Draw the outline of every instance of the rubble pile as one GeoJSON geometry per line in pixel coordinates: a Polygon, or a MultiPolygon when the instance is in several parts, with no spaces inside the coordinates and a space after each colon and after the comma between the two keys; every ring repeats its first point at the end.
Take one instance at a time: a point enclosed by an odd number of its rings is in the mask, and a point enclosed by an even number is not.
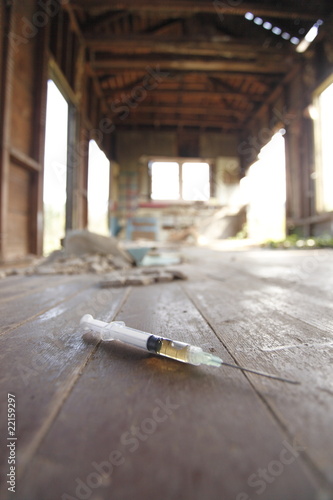
{"type": "Polygon", "coordinates": [[[139,285],[144,285],[169,282],[175,279],[187,279],[181,271],[164,268],[139,268],[135,267],[135,260],[129,252],[119,246],[118,241],[112,237],[107,237],[85,231],[68,231],[63,243],[63,249],[54,251],[51,255],[46,258],[33,260],[30,266],[24,267],[7,268],[0,271],[0,278],[12,275],[54,275],[58,274],[71,275],[91,273],[103,276],[102,287],[113,287],[139,285]]]}
{"type": "Polygon", "coordinates": [[[166,283],[175,280],[186,280],[187,276],[179,270],[172,269],[144,268],[137,269],[134,269],[130,271],[123,271],[121,272],[117,271],[106,275],[101,283],[101,287],[105,288],[126,286],[147,285],[155,283],[166,283]]]}

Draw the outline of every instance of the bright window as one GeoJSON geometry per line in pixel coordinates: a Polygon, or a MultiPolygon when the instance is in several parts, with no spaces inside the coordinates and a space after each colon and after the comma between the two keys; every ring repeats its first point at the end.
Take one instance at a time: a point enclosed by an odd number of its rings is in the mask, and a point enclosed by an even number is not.
{"type": "Polygon", "coordinates": [[[175,162],[153,162],[151,165],[151,169],[152,187],[151,198],[154,200],[178,200],[180,195],[179,184],[179,164],[175,162]]]}
{"type": "Polygon", "coordinates": [[[317,146],[319,174],[320,174],[318,178],[320,184],[318,187],[319,209],[326,211],[333,211],[333,143],[332,139],[333,121],[333,82],[320,93],[317,101],[319,114],[317,126],[317,146]]]}
{"type": "Polygon", "coordinates": [[[189,163],[187,162],[182,164],[182,196],[184,200],[194,201],[197,200],[201,201],[205,201],[209,200],[210,194],[210,182],[209,178],[210,176],[208,163],[189,163]]]}
{"type": "Polygon", "coordinates": [[[95,141],[91,140],[89,144],[88,173],[88,229],[93,232],[107,235],[109,234],[108,223],[109,187],[110,181],[110,163],[105,154],[101,150],[95,141]]]}
{"type": "Polygon", "coordinates": [[[210,168],[208,163],[196,162],[153,162],[150,164],[151,178],[151,198],[154,200],[167,200],[206,201],[210,199],[210,168]]]}

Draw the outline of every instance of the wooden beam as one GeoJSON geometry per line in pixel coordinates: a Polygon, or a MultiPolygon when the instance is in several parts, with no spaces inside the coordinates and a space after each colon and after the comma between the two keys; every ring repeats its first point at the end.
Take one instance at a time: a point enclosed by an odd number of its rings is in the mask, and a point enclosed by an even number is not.
{"type": "Polygon", "coordinates": [[[159,34],[159,35],[168,33],[175,25],[181,23],[183,20],[183,18],[170,18],[172,19],[167,19],[160,22],[153,26],[146,29],[144,33],[155,34],[159,34]]]}
{"type": "Polygon", "coordinates": [[[39,30],[37,37],[37,43],[35,49],[35,79],[34,86],[35,90],[34,101],[34,107],[33,142],[32,153],[33,159],[12,148],[10,152],[12,157],[19,161],[25,162],[26,166],[33,171],[31,186],[31,211],[33,215],[31,222],[30,233],[30,248],[31,252],[40,256],[43,254],[44,225],[43,220],[44,212],[43,195],[45,142],[46,124],[47,89],[48,71],[48,49],[50,33],[50,22],[43,29],[39,30]]]}
{"type": "Polygon", "coordinates": [[[207,127],[212,127],[231,130],[240,130],[242,126],[238,123],[228,121],[220,119],[213,120],[210,118],[202,119],[186,117],[167,117],[165,116],[161,117],[157,116],[153,117],[146,117],[138,114],[137,116],[130,116],[124,120],[115,119],[114,121],[116,126],[123,125],[126,127],[133,126],[147,125],[156,126],[190,126],[206,128],[207,127]]]}
{"type": "Polygon", "coordinates": [[[258,109],[245,124],[245,128],[251,128],[255,125],[256,121],[269,105],[273,104],[279,97],[284,91],[285,85],[289,83],[300,71],[302,66],[298,64],[293,67],[285,76],[282,81],[278,84],[258,109]]]}
{"type": "MultiPolygon", "coordinates": [[[[86,50],[86,45],[85,38],[83,34],[80,26],[71,3],[64,3],[64,7],[67,11],[69,15],[73,31],[74,31],[80,43],[82,49],[86,50]]],[[[107,112],[107,105],[105,101],[104,102],[104,97],[101,89],[100,84],[95,74],[88,73],[93,78],[94,82],[95,89],[99,98],[100,98],[103,111],[107,112]]],[[[79,102],[77,102],[76,95],[74,101],[78,109],[79,107],[79,102]]],[[[85,68],[87,69],[87,65],[85,68]]],[[[71,93],[71,88],[70,91],[71,93]]]]}
{"type": "MultiPolygon", "coordinates": [[[[149,68],[154,71],[157,69],[165,72],[170,71],[210,72],[221,72],[226,73],[231,72],[267,74],[282,74],[287,72],[291,65],[287,58],[278,58],[278,62],[273,58],[258,58],[252,61],[236,60],[208,60],[204,58],[170,58],[148,57],[115,57],[105,60],[94,60],[89,63],[93,71],[98,75],[102,75],[108,72],[114,73],[118,72],[142,70],[149,68]]],[[[167,78],[167,74],[164,76],[160,75],[159,78],[167,78]]]]}
{"type": "Polygon", "coordinates": [[[288,43],[282,48],[265,47],[250,40],[235,40],[228,36],[224,37],[196,38],[189,39],[184,37],[180,37],[167,39],[156,38],[148,35],[136,36],[110,36],[104,35],[86,37],[86,43],[89,48],[96,52],[122,54],[131,54],[141,52],[145,54],[150,53],[186,55],[204,55],[231,58],[240,57],[246,60],[256,58],[261,55],[277,56],[281,58],[287,55],[297,56],[292,45],[288,43]]]}
{"type": "MultiPolygon", "coordinates": [[[[240,120],[244,117],[244,112],[236,110],[217,107],[213,105],[209,106],[206,103],[204,106],[196,105],[173,104],[171,105],[147,105],[142,103],[136,108],[130,111],[136,116],[140,114],[149,113],[169,114],[180,115],[192,115],[217,116],[228,116],[235,117],[240,120]]],[[[119,111],[115,107],[114,114],[120,114],[124,112],[123,107],[119,106],[119,111]]]]}
{"type": "MultiPolygon", "coordinates": [[[[221,90],[220,92],[212,91],[188,90],[186,88],[164,89],[157,88],[152,91],[157,102],[160,99],[181,99],[189,96],[194,99],[209,99],[211,102],[217,99],[221,100],[224,99],[231,99],[248,102],[254,101],[258,102],[262,102],[266,94],[246,94],[234,91],[233,92],[229,91],[228,92],[221,90]]],[[[130,92],[138,85],[142,82],[142,78],[133,86],[127,86],[123,88],[114,90],[105,90],[104,95],[108,102],[113,101],[121,97],[124,92],[130,92]]]]}
{"type": "Polygon", "coordinates": [[[214,13],[224,15],[229,15],[244,16],[246,12],[251,12],[258,16],[274,18],[292,18],[313,20],[324,14],[327,9],[318,2],[314,2],[308,1],[307,3],[285,2],[277,4],[274,1],[269,4],[246,2],[241,2],[237,5],[233,2],[229,2],[221,0],[208,1],[204,0],[196,0],[195,2],[186,0],[114,0],[111,5],[110,0],[70,0],[74,6],[88,10],[103,10],[107,11],[114,10],[126,10],[134,12],[146,12],[169,13],[173,14],[178,13],[188,13],[192,14],[201,13],[214,13]]]}
{"type": "Polygon", "coordinates": [[[9,145],[11,125],[10,123],[11,113],[13,66],[14,44],[11,38],[14,34],[13,6],[9,4],[5,5],[1,4],[1,19],[0,34],[2,37],[2,42],[1,46],[2,50],[1,59],[2,64],[0,94],[0,262],[6,260],[7,254],[8,214],[9,168],[10,157],[9,156],[9,145]]]}
{"type": "Polygon", "coordinates": [[[105,28],[129,15],[129,11],[122,11],[118,12],[110,11],[109,13],[100,15],[93,19],[89,19],[86,24],[82,26],[82,32],[84,35],[95,32],[93,30],[105,28]]]}
{"type": "Polygon", "coordinates": [[[41,163],[28,156],[24,153],[13,147],[11,147],[10,150],[10,156],[13,161],[17,164],[29,169],[35,172],[40,172],[41,170],[41,163]]]}

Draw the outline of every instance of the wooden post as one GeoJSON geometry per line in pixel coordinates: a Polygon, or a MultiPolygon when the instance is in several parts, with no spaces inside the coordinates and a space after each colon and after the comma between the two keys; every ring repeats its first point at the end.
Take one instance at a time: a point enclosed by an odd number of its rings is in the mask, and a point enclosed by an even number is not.
{"type": "Polygon", "coordinates": [[[35,83],[34,124],[33,147],[32,155],[42,168],[33,176],[32,205],[31,237],[30,246],[32,252],[38,255],[42,255],[43,251],[43,190],[44,168],[45,139],[46,119],[47,88],[48,72],[48,50],[47,50],[49,38],[49,22],[44,28],[39,31],[38,36],[35,70],[35,83]]]}
{"type": "Polygon", "coordinates": [[[10,108],[12,91],[13,55],[13,45],[11,37],[13,33],[13,6],[10,4],[5,4],[1,3],[0,9],[1,13],[1,48],[1,61],[2,71],[0,77],[1,82],[0,89],[0,261],[5,261],[7,252],[6,251],[8,224],[8,199],[9,177],[9,168],[10,156],[9,151],[10,129],[10,108]]]}
{"type": "Polygon", "coordinates": [[[77,180],[77,168],[80,162],[81,148],[77,147],[78,143],[77,124],[77,111],[75,106],[70,102],[68,112],[68,142],[67,165],[67,185],[66,189],[67,193],[66,210],[66,231],[76,227],[75,220],[75,191],[77,180]]]}

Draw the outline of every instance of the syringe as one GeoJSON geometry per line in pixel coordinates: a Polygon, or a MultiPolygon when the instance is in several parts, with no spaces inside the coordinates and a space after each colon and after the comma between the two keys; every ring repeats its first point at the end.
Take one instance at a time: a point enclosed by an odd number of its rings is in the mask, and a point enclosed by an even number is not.
{"type": "Polygon", "coordinates": [[[91,330],[99,334],[101,340],[105,341],[118,340],[122,342],[145,350],[151,353],[167,357],[181,362],[199,366],[201,364],[218,367],[223,365],[273,379],[293,384],[298,384],[299,382],[294,381],[236,365],[224,362],[221,358],[210,353],[204,352],[200,347],[158,336],[139,330],[128,327],[121,321],[114,321],[109,323],[94,319],[91,314],[86,314],[81,318],[80,323],[86,330],[91,330]]]}

